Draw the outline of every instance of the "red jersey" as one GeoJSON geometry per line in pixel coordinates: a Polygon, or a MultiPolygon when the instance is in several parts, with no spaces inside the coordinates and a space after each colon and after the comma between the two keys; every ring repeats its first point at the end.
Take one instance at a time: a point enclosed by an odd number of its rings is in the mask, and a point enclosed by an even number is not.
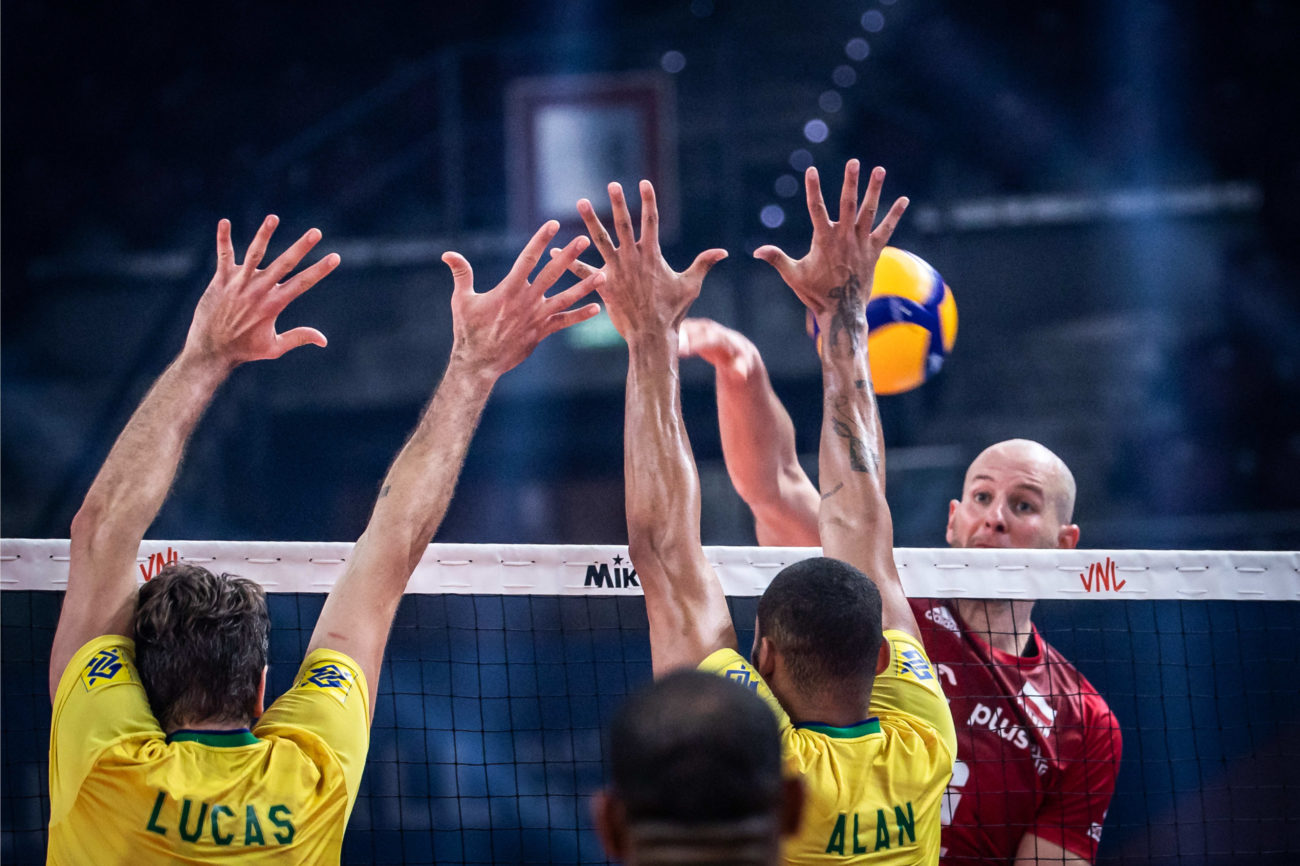
{"type": "Polygon", "coordinates": [[[1033,629],[1026,657],[1002,652],[967,631],[952,605],[944,600],[912,599],[911,603],[927,653],[939,673],[957,731],[958,757],[942,811],[942,863],[953,865],[978,862],[1011,862],[1024,833],[1031,833],[1093,862],[1119,767],[1122,740],[1118,722],[1094,687],[1033,629]]]}

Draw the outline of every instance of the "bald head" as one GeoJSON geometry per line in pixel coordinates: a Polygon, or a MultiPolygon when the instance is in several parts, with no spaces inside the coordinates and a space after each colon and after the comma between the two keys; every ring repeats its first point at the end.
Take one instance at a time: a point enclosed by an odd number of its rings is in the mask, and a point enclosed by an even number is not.
{"type": "Polygon", "coordinates": [[[969,488],[973,480],[994,468],[1001,469],[1010,468],[1040,480],[1045,499],[1054,505],[1060,524],[1071,524],[1076,495],[1076,485],[1073,475],[1068,467],[1060,457],[1039,442],[1023,439],[1010,439],[989,446],[972,462],[966,473],[965,487],[969,488]]]}

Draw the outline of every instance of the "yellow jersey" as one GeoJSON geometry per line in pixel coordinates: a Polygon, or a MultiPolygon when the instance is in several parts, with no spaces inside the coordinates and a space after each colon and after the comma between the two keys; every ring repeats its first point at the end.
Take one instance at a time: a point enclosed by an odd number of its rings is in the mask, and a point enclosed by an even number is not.
{"type": "Polygon", "coordinates": [[[803,777],[807,796],[799,833],[783,841],[783,860],[791,864],[868,863],[873,866],[938,863],[940,847],[940,805],[956,756],[956,732],[939,681],[918,639],[893,630],[884,632],[892,660],[888,669],[876,676],[869,707],[874,716],[846,729],[815,723],[793,724],[758,672],[733,649],[716,650],[699,667],[750,686],[776,713],[781,732],[785,772],[803,777]]]}
{"type": "Polygon", "coordinates": [[[54,699],[50,746],[51,809],[48,860],[50,864],[253,863],[338,863],[345,829],[363,773],[369,738],[368,686],[359,665],[343,653],[320,648],[306,656],[292,688],[273,703],[251,731],[179,731],[168,737],[158,725],[134,663],[134,641],[110,634],[90,641],[77,652],[63,673],[54,699]]]}

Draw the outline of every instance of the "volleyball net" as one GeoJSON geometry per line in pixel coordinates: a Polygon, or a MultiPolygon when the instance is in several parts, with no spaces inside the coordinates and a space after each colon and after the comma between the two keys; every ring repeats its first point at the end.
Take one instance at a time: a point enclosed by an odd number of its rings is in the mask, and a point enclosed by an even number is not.
{"type": "MultiPolygon", "coordinates": [[[[386,654],[365,777],[344,843],[345,863],[604,863],[587,802],[605,779],[603,730],[624,696],[651,678],[649,642],[639,579],[622,546],[430,545],[398,612],[386,654]]],[[[912,597],[1033,600],[1036,627],[1100,692],[1119,721],[1125,746],[1104,830],[1097,863],[1292,863],[1300,848],[1300,553],[1169,551],[898,549],[895,556],[906,589],[912,597]]],[[[3,725],[0,861],[43,863],[48,815],[48,654],[67,577],[68,541],[0,540],[0,653],[3,725]]],[[[256,580],[268,590],[272,627],[268,699],[288,689],[329,588],[344,570],[352,544],[259,542],[145,541],[137,563],[141,581],[176,559],[256,580]]],[[[818,552],[808,548],[706,548],[728,595],[742,650],[750,645],[758,596],[781,567],[818,552]]]]}

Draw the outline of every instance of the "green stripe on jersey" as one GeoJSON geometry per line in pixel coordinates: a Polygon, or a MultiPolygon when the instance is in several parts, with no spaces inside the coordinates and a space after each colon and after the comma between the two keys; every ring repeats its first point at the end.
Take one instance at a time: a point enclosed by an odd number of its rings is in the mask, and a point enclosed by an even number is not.
{"type": "Polygon", "coordinates": [[[796,724],[796,728],[813,731],[833,738],[848,739],[881,733],[881,726],[878,718],[873,717],[850,727],[837,727],[818,723],[796,724]]]}
{"type": "Polygon", "coordinates": [[[247,729],[230,731],[177,730],[167,737],[168,742],[197,742],[205,745],[217,747],[236,747],[255,744],[260,741],[247,729]]]}

